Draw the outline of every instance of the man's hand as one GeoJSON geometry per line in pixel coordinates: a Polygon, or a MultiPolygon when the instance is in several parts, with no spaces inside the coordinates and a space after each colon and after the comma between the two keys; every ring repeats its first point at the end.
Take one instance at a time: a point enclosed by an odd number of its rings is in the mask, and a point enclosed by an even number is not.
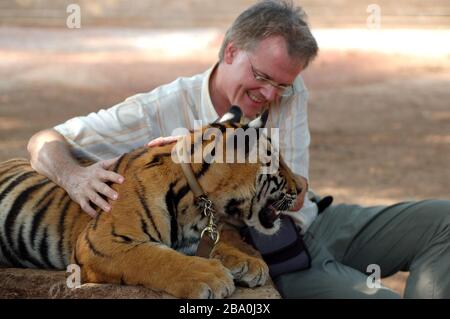
{"type": "MultiPolygon", "coordinates": [[[[106,212],[110,211],[111,207],[104,197],[114,200],[118,199],[118,194],[112,188],[107,185],[108,182],[123,184],[124,177],[116,173],[109,170],[117,161],[120,158],[118,157],[112,159],[101,161],[87,167],[76,167],[69,172],[66,172],[61,182],[62,186],[68,193],[72,200],[78,203],[84,211],[94,218],[96,216],[96,212],[92,205],[93,204],[99,207],[106,212]]],[[[163,146],[177,141],[181,136],[171,136],[169,137],[160,137],[153,140],[146,145],[149,147],[163,146]]]]}
{"type": "Polygon", "coordinates": [[[183,136],[171,136],[167,137],[159,137],[154,139],[147,144],[148,147],[152,147],[163,146],[172,143],[176,142],[183,136]]]}
{"type": "Polygon", "coordinates": [[[298,194],[297,199],[294,206],[293,207],[288,210],[290,211],[298,211],[303,207],[305,196],[308,190],[308,184],[307,180],[303,177],[301,176],[297,176],[297,179],[300,185],[302,190],[300,194],[298,194]]]}
{"type": "Polygon", "coordinates": [[[94,204],[107,212],[112,208],[102,196],[114,200],[118,199],[118,194],[112,188],[107,185],[108,182],[123,183],[124,177],[116,173],[109,170],[117,161],[119,157],[115,158],[101,161],[87,167],[77,167],[70,172],[66,173],[62,181],[63,187],[68,193],[72,200],[78,203],[84,211],[94,218],[96,216],[96,212],[90,204],[94,204]]]}

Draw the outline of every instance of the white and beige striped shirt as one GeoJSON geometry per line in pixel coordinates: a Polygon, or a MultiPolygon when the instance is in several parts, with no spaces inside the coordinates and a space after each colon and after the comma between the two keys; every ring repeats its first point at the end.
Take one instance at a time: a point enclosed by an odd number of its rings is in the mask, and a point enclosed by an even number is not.
{"type": "MultiPolygon", "coordinates": [[[[162,136],[170,136],[178,128],[186,128],[191,131],[194,127],[194,121],[201,121],[205,124],[213,122],[219,117],[214,108],[209,93],[209,79],[214,66],[203,73],[188,78],[182,77],[169,84],[161,86],[149,92],[135,95],[108,109],[87,115],[73,118],[53,128],[64,136],[77,154],[96,160],[112,158],[144,145],[153,139],[162,136]]],[[[283,98],[280,104],[271,106],[266,127],[279,128],[279,144],[280,151],[286,163],[294,173],[302,176],[308,179],[310,134],[308,129],[307,110],[307,100],[308,94],[300,75],[294,82],[295,94],[288,98],[283,98]]],[[[311,210],[314,206],[307,198],[301,211],[311,210]]],[[[311,224],[299,215],[298,221],[304,229],[311,224]]]]}

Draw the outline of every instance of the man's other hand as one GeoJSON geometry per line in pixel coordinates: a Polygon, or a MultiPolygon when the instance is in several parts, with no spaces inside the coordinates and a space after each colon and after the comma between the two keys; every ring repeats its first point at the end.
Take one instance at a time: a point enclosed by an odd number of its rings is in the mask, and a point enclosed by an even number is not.
{"type": "Polygon", "coordinates": [[[94,218],[97,215],[95,210],[92,206],[93,203],[107,213],[112,208],[104,198],[108,198],[115,201],[119,195],[109,186],[106,184],[111,182],[120,184],[124,182],[124,177],[110,170],[120,157],[116,157],[116,158],[100,161],[88,167],[78,167],[72,171],[67,173],[65,178],[63,187],[68,193],[72,200],[78,203],[84,211],[94,218]]]}
{"type": "Polygon", "coordinates": [[[307,180],[303,177],[301,176],[297,176],[298,181],[301,186],[301,190],[300,194],[298,194],[296,201],[293,207],[288,210],[290,211],[298,211],[303,207],[305,196],[308,190],[308,184],[307,180]]]}
{"type": "Polygon", "coordinates": [[[148,147],[152,147],[163,146],[172,143],[176,142],[183,136],[170,136],[166,137],[159,137],[154,139],[147,144],[148,147]]]}

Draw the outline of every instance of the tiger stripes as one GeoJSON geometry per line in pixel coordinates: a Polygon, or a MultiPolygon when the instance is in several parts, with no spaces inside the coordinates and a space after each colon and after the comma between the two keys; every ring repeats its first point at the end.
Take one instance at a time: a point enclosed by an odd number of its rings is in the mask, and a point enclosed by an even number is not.
{"type": "MultiPolygon", "coordinates": [[[[215,258],[209,259],[193,256],[199,241],[200,234],[208,220],[197,209],[194,196],[178,164],[171,159],[172,145],[150,148],[142,147],[121,156],[112,170],[125,177],[125,183],[110,186],[120,195],[118,200],[110,201],[111,209],[109,213],[98,210],[98,216],[94,219],[82,211],[79,205],[71,200],[66,191],[45,177],[34,171],[26,159],[15,159],[0,163],[0,265],[9,267],[63,269],[72,262],[81,266],[83,281],[141,285],[166,292],[178,297],[204,298],[209,297],[226,297],[234,291],[234,280],[251,286],[263,284],[268,277],[267,267],[262,260],[249,256],[228,243],[226,234],[214,251],[215,258]],[[242,271],[242,259],[257,266],[242,271]]],[[[220,224],[241,226],[245,224],[270,232],[277,231],[277,213],[274,208],[286,208],[294,202],[298,187],[295,178],[287,166],[281,165],[276,175],[259,174],[260,163],[233,164],[229,163],[203,163],[191,163],[194,174],[215,206],[220,224]]],[[[223,128],[240,126],[233,120],[213,124],[223,128]]]]}

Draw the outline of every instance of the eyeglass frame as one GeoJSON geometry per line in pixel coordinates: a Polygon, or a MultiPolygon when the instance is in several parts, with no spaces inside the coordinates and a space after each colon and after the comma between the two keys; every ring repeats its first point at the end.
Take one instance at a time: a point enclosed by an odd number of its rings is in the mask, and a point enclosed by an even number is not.
{"type": "Polygon", "coordinates": [[[281,91],[280,96],[284,97],[288,97],[292,96],[295,92],[294,86],[292,84],[290,85],[280,84],[260,74],[260,71],[259,71],[254,67],[249,55],[248,52],[245,52],[250,63],[252,73],[255,79],[255,80],[266,83],[270,84],[273,87],[281,91]]]}

